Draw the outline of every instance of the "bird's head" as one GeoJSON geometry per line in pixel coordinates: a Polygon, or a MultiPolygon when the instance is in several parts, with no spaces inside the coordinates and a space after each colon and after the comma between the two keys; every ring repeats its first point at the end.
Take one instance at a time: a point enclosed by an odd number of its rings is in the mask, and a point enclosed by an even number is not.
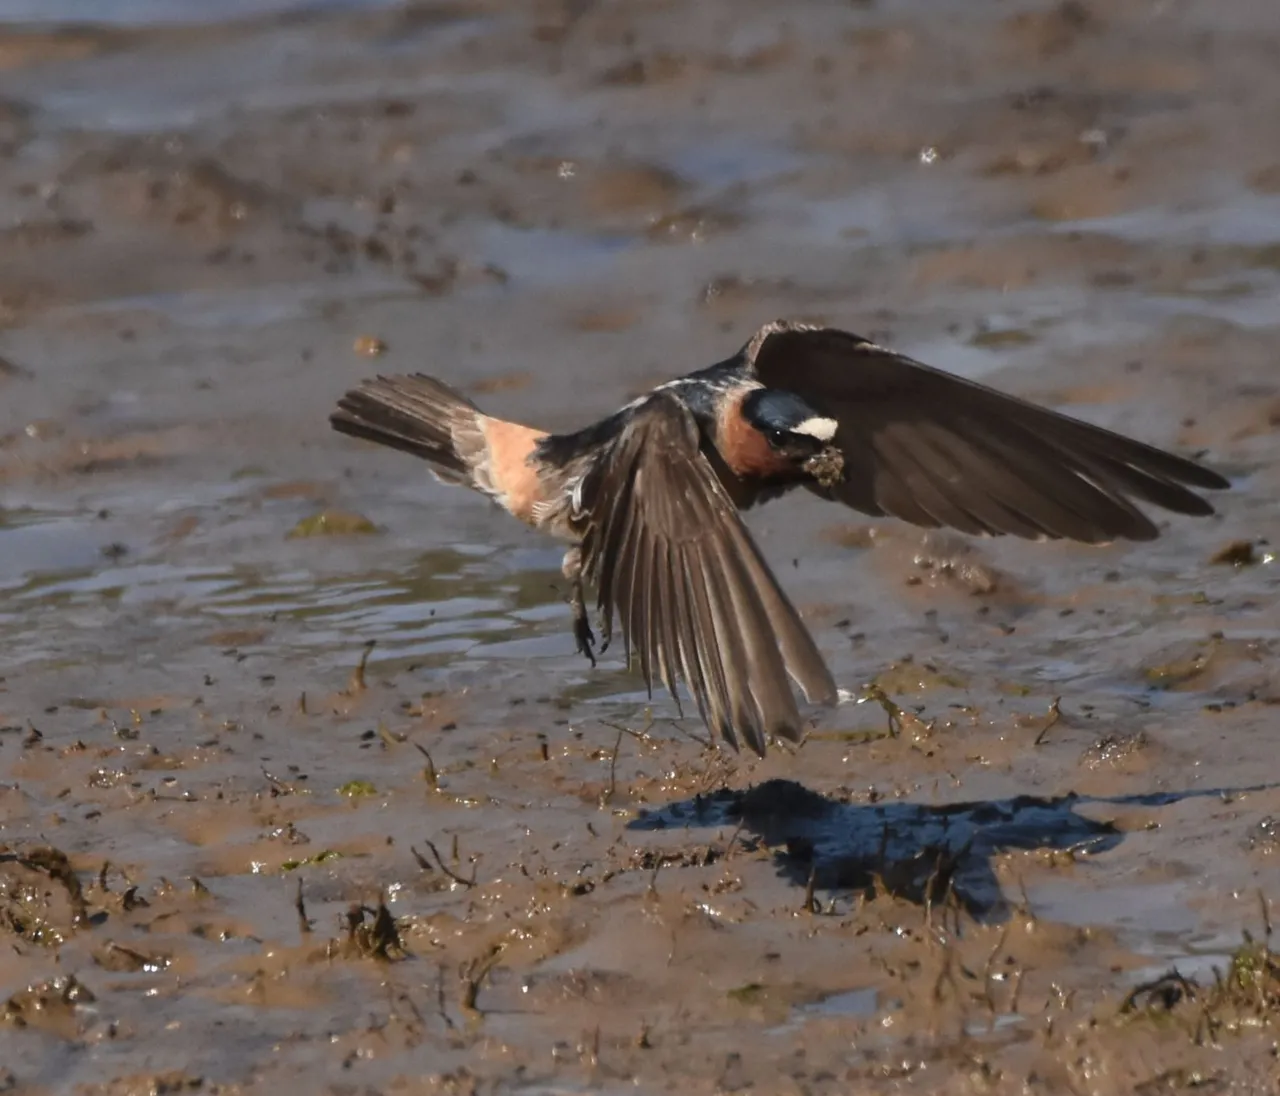
{"type": "Polygon", "coordinates": [[[843,456],[833,442],[839,425],[835,419],[822,415],[798,395],[779,389],[759,388],[748,393],[742,401],[742,416],[765,440],[776,459],[787,463],[826,486],[839,479],[843,471],[843,456]]]}

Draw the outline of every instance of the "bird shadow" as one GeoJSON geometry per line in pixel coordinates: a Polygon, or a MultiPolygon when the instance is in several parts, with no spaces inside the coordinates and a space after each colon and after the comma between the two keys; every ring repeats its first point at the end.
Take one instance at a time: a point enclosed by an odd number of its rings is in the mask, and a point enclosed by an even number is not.
{"type": "Polygon", "coordinates": [[[924,906],[954,900],[979,923],[1006,920],[1010,908],[995,872],[995,857],[1006,850],[1044,850],[1071,855],[1096,854],[1117,847],[1126,835],[1111,822],[1091,819],[1077,810],[1084,805],[1163,806],[1198,797],[1220,797],[1275,788],[1278,784],[1107,797],[1070,794],[1054,797],[1023,795],[1005,799],[933,805],[898,802],[862,804],[825,796],[789,779],[773,779],[744,790],[723,789],[646,811],[627,825],[637,831],[733,827],[772,851],[781,876],[806,888],[809,902],[815,890],[861,892],[871,897],[879,890],[924,906]]]}

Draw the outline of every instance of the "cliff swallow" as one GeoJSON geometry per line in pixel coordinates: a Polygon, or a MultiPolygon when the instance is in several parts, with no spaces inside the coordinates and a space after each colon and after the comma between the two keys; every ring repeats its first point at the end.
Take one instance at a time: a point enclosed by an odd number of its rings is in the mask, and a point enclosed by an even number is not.
{"type": "Polygon", "coordinates": [[[649,689],[659,679],[680,705],[676,682],[683,679],[705,723],[735,750],[740,739],[762,756],[770,735],[798,742],[803,726],[789,677],[813,704],[835,703],[837,688],[818,648],[745,527],[739,512],[798,486],[867,514],[974,534],[1100,542],[1154,539],[1159,531],[1133,499],[1186,515],[1210,515],[1212,505],[1191,490],[1228,488],[1226,479],[1196,463],[930,367],[848,332],[788,322],[764,325],[732,358],[663,384],[605,419],[573,433],[553,434],[485,415],[454,388],[425,375],[377,377],[344,395],[330,420],[335,429],[424,457],[442,480],[480,490],[517,518],[572,544],[564,559],[577,645],[594,665],[594,637],[585,607],[584,582],[595,587],[606,647],[615,619],[649,689]]]}

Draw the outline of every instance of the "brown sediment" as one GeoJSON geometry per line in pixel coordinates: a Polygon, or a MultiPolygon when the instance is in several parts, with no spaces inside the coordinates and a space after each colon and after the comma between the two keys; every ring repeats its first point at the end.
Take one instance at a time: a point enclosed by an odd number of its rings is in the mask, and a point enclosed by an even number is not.
{"type": "Polygon", "coordinates": [[[1276,241],[1258,236],[1274,211],[1277,26],[1266,3],[1162,12],[1140,3],[971,6],[946,23],[897,7],[707,3],[687,19],[630,0],[606,5],[324,7],[323,11],[177,28],[0,31],[0,645],[0,1090],[104,1093],[354,1089],[434,1093],[544,1090],[1015,1093],[1249,1091],[1273,1070],[1278,981],[1271,926],[1280,796],[1274,778],[1280,397],[1275,362],[1276,241]],[[569,638],[559,551],[472,493],[445,489],[410,459],[341,442],[325,426],[334,399],[371,371],[438,374],[501,418],[571,430],[679,372],[726,357],[762,323],[782,315],[835,322],[919,357],[1206,461],[1237,481],[1212,520],[1171,520],[1156,543],[1100,547],[967,539],[835,511],[804,493],[749,513],[747,521],[850,696],[795,749],[758,761],[705,748],[699,725],[642,693],[612,651],[590,672],[569,638]]]}

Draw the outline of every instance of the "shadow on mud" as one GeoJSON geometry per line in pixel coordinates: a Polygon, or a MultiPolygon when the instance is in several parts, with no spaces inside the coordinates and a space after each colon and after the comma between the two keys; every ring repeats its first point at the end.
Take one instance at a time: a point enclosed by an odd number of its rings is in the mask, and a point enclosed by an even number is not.
{"type": "Polygon", "coordinates": [[[936,806],[908,803],[858,804],[824,796],[794,781],[775,779],[745,790],[725,789],[648,811],[628,825],[633,830],[735,826],[773,851],[781,873],[796,884],[825,891],[886,892],[922,905],[955,899],[975,920],[1001,922],[1010,912],[992,863],[997,855],[1008,850],[1042,851],[1070,856],[1096,854],[1116,847],[1125,835],[1111,823],[1089,818],[1077,812],[1081,805],[1163,806],[1189,798],[1262,790],[1258,788],[1201,790],[1103,798],[1071,794],[1052,798],[1030,796],[936,806]]]}

